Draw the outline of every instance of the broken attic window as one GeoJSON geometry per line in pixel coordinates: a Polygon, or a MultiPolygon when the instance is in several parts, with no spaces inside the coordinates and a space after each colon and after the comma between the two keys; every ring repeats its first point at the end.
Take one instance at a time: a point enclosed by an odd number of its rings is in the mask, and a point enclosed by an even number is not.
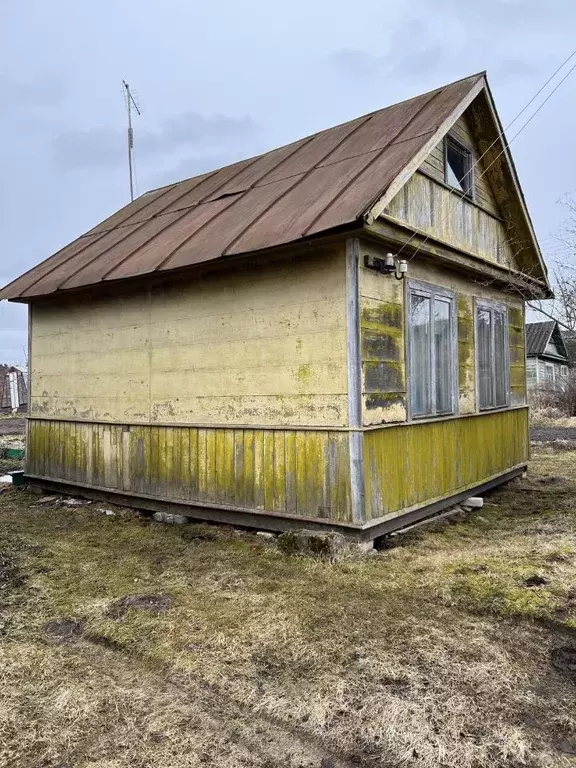
{"type": "Polygon", "coordinates": [[[471,152],[453,139],[447,136],[445,150],[445,179],[447,184],[459,190],[467,195],[472,196],[472,160],[471,152]]]}

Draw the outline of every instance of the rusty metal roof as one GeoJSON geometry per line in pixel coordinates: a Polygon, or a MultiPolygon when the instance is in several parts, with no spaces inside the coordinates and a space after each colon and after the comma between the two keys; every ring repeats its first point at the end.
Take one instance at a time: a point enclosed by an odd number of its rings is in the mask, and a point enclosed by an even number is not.
{"type": "Polygon", "coordinates": [[[481,78],[484,74],[476,75],[321,132],[262,155],[145,194],[1,290],[0,299],[28,299],[67,290],[191,266],[223,257],[242,254],[296,242],[360,220],[481,78]]]}

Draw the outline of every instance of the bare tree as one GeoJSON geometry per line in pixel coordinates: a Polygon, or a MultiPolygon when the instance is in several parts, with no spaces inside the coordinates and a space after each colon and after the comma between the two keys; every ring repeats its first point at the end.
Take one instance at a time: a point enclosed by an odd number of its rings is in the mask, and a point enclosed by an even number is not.
{"type": "Polygon", "coordinates": [[[567,197],[563,202],[568,211],[568,216],[555,239],[558,245],[559,258],[548,259],[555,265],[551,271],[551,280],[555,295],[554,300],[547,300],[544,306],[541,300],[533,300],[527,303],[531,308],[549,318],[557,321],[562,329],[572,333],[576,333],[576,200],[567,197]]]}

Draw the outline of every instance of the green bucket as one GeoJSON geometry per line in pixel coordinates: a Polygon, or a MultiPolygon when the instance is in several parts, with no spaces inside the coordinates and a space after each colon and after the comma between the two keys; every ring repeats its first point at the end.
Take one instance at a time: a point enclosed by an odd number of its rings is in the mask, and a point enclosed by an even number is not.
{"type": "Polygon", "coordinates": [[[25,450],[23,449],[12,448],[8,448],[6,452],[6,457],[10,459],[23,459],[25,455],[25,450]]]}

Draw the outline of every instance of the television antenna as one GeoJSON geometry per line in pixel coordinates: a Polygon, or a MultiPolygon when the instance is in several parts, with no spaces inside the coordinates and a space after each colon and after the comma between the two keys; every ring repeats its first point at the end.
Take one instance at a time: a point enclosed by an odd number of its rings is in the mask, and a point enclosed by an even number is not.
{"type": "Polygon", "coordinates": [[[136,109],[136,114],[141,115],[140,109],[132,94],[129,84],[124,80],[122,80],[124,91],[128,120],[128,128],[127,132],[128,148],[129,180],[131,201],[134,201],[134,175],[133,152],[134,141],[133,140],[132,115],[132,108],[136,109]]]}

